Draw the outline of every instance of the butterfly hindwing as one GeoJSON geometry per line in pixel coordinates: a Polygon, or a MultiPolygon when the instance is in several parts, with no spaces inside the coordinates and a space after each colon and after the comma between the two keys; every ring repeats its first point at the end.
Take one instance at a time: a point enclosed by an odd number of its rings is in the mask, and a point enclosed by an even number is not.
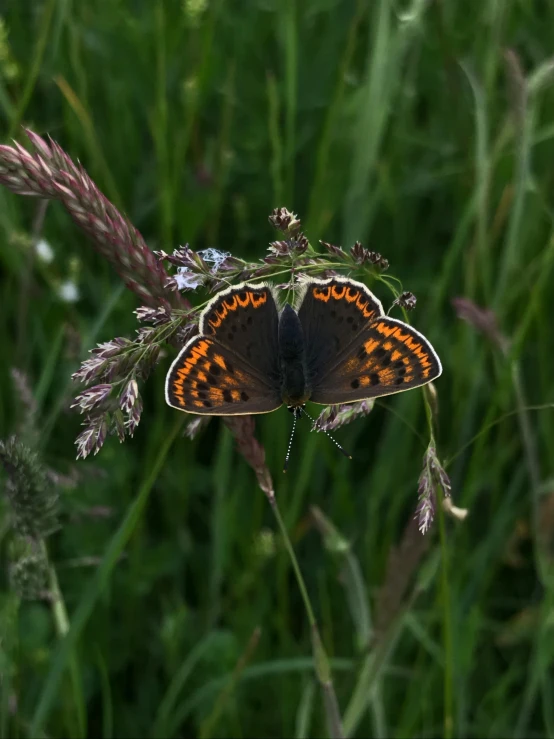
{"type": "Polygon", "coordinates": [[[335,364],[337,359],[360,345],[360,337],[371,322],[384,314],[380,301],[368,290],[364,284],[347,278],[335,277],[325,280],[309,280],[302,295],[298,312],[304,335],[308,381],[314,388],[335,364]]]}
{"type": "Polygon", "coordinates": [[[313,386],[311,401],[325,405],[349,402],[401,392],[423,385],[438,377],[442,370],[440,360],[428,340],[406,323],[381,315],[365,327],[353,346],[335,356],[334,362],[313,386]]]}
{"type": "Polygon", "coordinates": [[[274,387],[242,360],[241,356],[232,351],[215,339],[200,335],[190,340],[181,351],[171,366],[166,379],[166,400],[169,405],[185,412],[206,415],[238,415],[269,412],[278,408],[282,402],[274,387]]]}

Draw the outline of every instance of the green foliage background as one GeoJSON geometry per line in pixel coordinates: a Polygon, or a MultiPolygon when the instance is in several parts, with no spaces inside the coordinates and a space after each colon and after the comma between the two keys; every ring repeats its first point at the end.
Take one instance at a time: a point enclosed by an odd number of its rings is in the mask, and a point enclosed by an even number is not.
{"type": "MultiPolygon", "coordinates": [[[[341,458],[333,445],[301,423],[289,474],[280,474],[291,420],[285,409],[258,420],[257,429],[333,666],[336,689],[347,732],[354,736],[553,736],[553,454],[552,320],[554,97],[552,92],[554,5],[544,0],[182,0],[44,0],[4,0],[0,44],[0,137],[22,139],[21,124],[52,137],[83,165],[108,198],[125,211],[153,249],[214,247],[257,260],[273,236],[266,215],[281,204],[299,214],[312,244],[322,239],[348,247],[358,239],[390,260],[390,272],[419,297],[412,322],[433,341],[445,369],[436,385],[439,407],[438,452],[447,465],[456,504],[471,510],[463,525],[448,518],[433,530],[409,598],[378,644],[363,642],[359,601],[373,614],[381,590],[411,571],[409,548],[389,559],[414,511],[427,432],[421,391],[383,400],[372,413],[336,434],[355,460],[341,458]],[[511,348],[507,355],[455,314],[451,300],[458,295],[494,311],[511,348]],[[316,504],[341,532],[364,580],[353,585],[344,572],[344,552],[326,547],[309,514],[316,504]]],[[[20,602],[4,581],[0,604],[1,735],[96,736],[326,736],[325,717],[313,670],[309,630],[291,565],[263,494],[224,426],[216,420],[192,442],[182,435],[186,418],[165,406],[162,389],[169,351],[145,388],[145,410],[136,437],[123,445],[110,438],[98,456],[75,464],[73,443],[81,420],[70,408],[71,374],[96,342],[134,334],[136,302],[56,202],[49,206],[40,232],[56,253],[51,265],[30,257],[37,201],[0,190],[0,437],[17,430],[22,413],[9,372],[13,366],[27,372],[38,406],[35,443],[48,467],[77,478],[75,487],[61,489],[63,527],[47,541],[68,613],[69,637],[61,643],[55,609],[45,602],[20,602]],[[68,277],[77,282],[81,298],[72,305],[59,300],[58,287],[68,277]]],[[[10,545],[7,509],[0,531],[4,558],[10,545]]]]}

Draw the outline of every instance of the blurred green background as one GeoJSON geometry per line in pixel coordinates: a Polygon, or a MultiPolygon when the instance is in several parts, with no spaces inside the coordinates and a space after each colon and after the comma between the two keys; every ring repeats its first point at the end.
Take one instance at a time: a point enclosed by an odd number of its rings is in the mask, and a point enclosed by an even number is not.
{"type": "MultiPolygon", "coordinates": [[[[390,260],[390,272],[419,297],[411,322],[435,344],[445,371],[436,384],[439,412],[436,446],[451,479],[454,503],[471,511],[463,524],[446,517],[424,540],[405,531],[417,505],[417,485],[428,436],[421,390],[382,400],[370,415],[336,433],[355,459],[350,463],[324,438],[300,423],[289,473],[281,475],[291,419],[285,409],[256,420],[280,506],[302,568],[328,653],[346,732],[352,736],[554,736],[553,652],[554,444],[553,332],[554,184],[553,4],[547,0],[166,0],[5,0],[0,6],[0,138],[24,141],[21,125],[51,136],[82,164],[106,196],[127,213],[152,249],[215,247],[252,260],[263,257],[274,232],[266,220],[273,207],[285,206],[299,214],[312,245],[320,239],[349,247],[358,239],[390,260]],[[463,297],[493,311],[510,348],[506,351],[455,314],[454,297],[463,297]],[[315,504],[345,537],[339,548],[325,541],[310,512],[315,504]]],[[[144,389],[145,410],[135,437],[122,445],[110,437],[99,455],[76,463],[74,443],[82,419],[68,408],[75,390],[69,378],[95,343],[135,333],[138,302],[56,202],[47,206],[0,188],[0,437],[20,432],[26,406],[13,384],[12,367],[24,373],[37,406],[29,439],[58,479],[62,527],[47,541],[68,621],[46,600],[21,600],[4,573],[0,604],[0,729],[2,736],[103,736],[326,736],[325,713],[313,668],[310,631],[288,557],[265,498],[227,429],[216,418],[193,442],[183,435],[186,418],[164,405],[163,380],[174,350],[169,349],[144,389]],[[50,260],[32,251],[44,239],[52,251],[50,260]]],[[[2,561],[12,558],[9,508],[2,502],[2,561]]],[[[391,296],[373,284],[387,307],[391,296]]]]}

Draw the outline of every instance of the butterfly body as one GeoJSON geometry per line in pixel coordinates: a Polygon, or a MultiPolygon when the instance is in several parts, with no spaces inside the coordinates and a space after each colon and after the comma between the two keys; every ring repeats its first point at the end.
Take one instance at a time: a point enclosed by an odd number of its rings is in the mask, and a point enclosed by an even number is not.
{"type": "Polygon", "coordinates": [[[298,315],[290,305],[286,303],[280,316],[278,333],[281,399],[287,406],[292,407],[305,404],[310,397],[310,389],[307,378],[306,352],[302,327],[298,315]]]}
{"type": "Polygon", "coordinates": [[[169,405],[187,412],[211,415],[235,415],[270,412],[285,404],[292,409],[302,406],[309,400],[325,405],[350,402],[399,392],[423,385],[439,376],[441,372],[440,360],[428,340],[406,323],[385,316],[380,302],[363,283],[340,276],[325,280],[311,279],[305,281],[294,305],[286,304],[281,309],[277,292],[271,285],[243,283],[218,293],[208,304],[201,315],[198,334],[185,345],[171,366],[166,379],[166,399],[169,405]]]}

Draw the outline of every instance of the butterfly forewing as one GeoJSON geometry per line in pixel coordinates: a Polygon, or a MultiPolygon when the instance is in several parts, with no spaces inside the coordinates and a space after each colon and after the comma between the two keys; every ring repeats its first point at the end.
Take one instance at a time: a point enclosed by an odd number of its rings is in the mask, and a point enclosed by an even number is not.
{"type": "Polygon", "coordinates": [[[217,294],[206,307],[201,316],[199,328],[201,334],[213,338],[220,344],[226,347],[246,362],[260,377],[274,384],[278,383],[278,312],[274,296],[270,287],[264,284],[258,285],[243,283],[217,294]]]}
{"type": "Polygon", "coordinates": [[[442,371],[440,361],[430,343],[420,334],[406,323],[387,317],[381,316],[366,326],[354,345],[339,353],[324,375],[313,386],[311,400],[322,405],[344,403],[401,392],[423,385],[438,377],[442,371]]]}
{"type": "Polygon", "coordinates": [[[166,379],[166,400],[169,405],[186,412],[205,415],[237,415],[270,412],[279,407],[282,402],[278,394],[266,380],[256,372],[238,355],[214,339],[203,336],[197,336],[189,341],[172,364],[166,379]]]}
{"type": "Polygon", "coordinates": [[[306,350],[307,378],[310,385],[316,387],[320,381],[336,363],[338,358],[360,346],[360,337],[371,321],[383,315],[381,303],[363,284],[346,278],[335,277],[325,280],[309,280],[303,294],[298,312],[303,331],[306,350]]]}

